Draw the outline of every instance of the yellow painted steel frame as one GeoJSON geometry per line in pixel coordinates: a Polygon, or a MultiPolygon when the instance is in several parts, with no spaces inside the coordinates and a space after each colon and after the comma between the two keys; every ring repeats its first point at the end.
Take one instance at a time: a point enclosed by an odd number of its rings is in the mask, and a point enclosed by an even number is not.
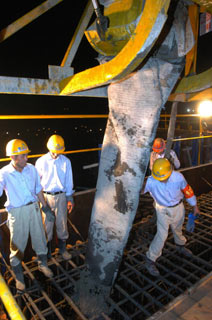
{"type": "Polygon", "coordinates": [[[61,95],[68,95],[72,93],[81,91],[107,84],[115,80],[119,80],[133,71],[141,63],[148,53],[157,39],[162,29],[167,17],[166,14],[170,4],[170,0],[147,0],[145,4],[143,12],[133,35],[118,55],[108,62],[81,72],[65,79],[60,82],[61,95]]]}
{"type": "Polygon", "coordinates": [[[136,22],[138,18],[142,11],[145,1],[141,0],[123,0],[121,1],[115,1],[108,6],[104,8],[104,14],[109,20],[109,26],[105,33],[105,40],[100,39],[99,35],[97,31],[95,22],[85,31],[85,35],[90,44],[96,51],[105,56],[116,56],[126,44],[134,33],[136,26],[136,22]]]}
{"type": "Polygon", "coordinates": [[[64,0],[46,0],[41,4],[17,20],[0,31],[0,42],[4,41],[5,40],[21,29],[25,26],[27,25],[47,11],[64,0]]]}
{"type": "Polygon", "coordinates": [[[200,100],[204,99],[204,93],[208,98],[212,98],[212,90],[211,92],[212,84],[212,68],[211,68],[206,71],[194,76],[185,77],[181,80],[173,93],[169,98],[170,101],[185,101],[200,100]]]}
{"type": "Polygon", "coordinates": [[[186,57],[185,72],[185,76],[187,76],[192,73],[196,73],[197,52],[198,35],[199,27],[199,10],[197,5],[192,5],[188,7],[189,17],[193,33],[195,41],[195,43],[192,49],[187,53],[186,57]]]}
{"type": "Polygon", "coordinates": [[[212,0],[191,0],[201,6],[203,6],[208,13],[209,11],[212,15],[212,0]]]}
{"type": "Polygon", "coordinates": [[[26,319],[23,314],[16,301],[9,289],[4,279],[0,273],[0,297],[10,317],[10,319],[15,320],[26,320],[26,319]]]}

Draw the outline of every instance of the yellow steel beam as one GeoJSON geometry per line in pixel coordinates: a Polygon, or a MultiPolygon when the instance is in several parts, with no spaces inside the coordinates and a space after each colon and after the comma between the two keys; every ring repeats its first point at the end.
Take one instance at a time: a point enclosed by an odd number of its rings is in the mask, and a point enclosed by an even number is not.
{"type": "Polygon", "coordinates": [[[34,119],[77,119],[81,118],[83,119],[102,118],[106,118],[109,116],[102,114],[93,114],[89,115],[0,115],[0,120],[9,120],[34,119]]]}
{"type": "Polygon", "coordinates": [[[60,82],[61,94],[64,95],[69,95],[72,93],[104,85],[109,83],[112,81],[117,80],[122,78],[134,70],[143,60],[151,49],[158,37],[162,29],[167,17],[166,14],[170,4],[170,0],[147,0],[145,4],[143,12],[133,35],[118,55],[108,62],[81,72],[65,79],[60,82]]]}
{"type": "Polygon", "coordinates": [[[207,90],[212,88],[212,68],[208,69],[208,70],[197,75],[182,78],[175,90],[169,97],[169,101],[185,101],[198,100],[197,97],[198,96],[200,100],[204,99],[204,94],[203,92],[207,93],[207,95],[211,95],[211,90],[207,90]],[[195,98],[196,95],[196,100],[195,98]]]}
{"type": "Polygon", "coordinates": [[[72,62],[74,58],[80,43],[84,34],[85,29],[86,29],[94,10],[93,5],[91,0],[89,0],[84,11],[82,16],[77,27],[70,43],[68,47],[64,57],[61,64],[61,67],[67,66],[71,66],[72,62]]]}
{"type": "Polygon", "coordinates": [[[208,88],[210,89],[203,90],[203,91],[192,94],[189,95],[187,99],[187,101],[193,101],[200,100],[198,101],[207,100],[212,100],[212,88],[208,88]]]}
{"type": "MultiPolygon", "coordinates": [[[[62,153],[64,154],[69,154],[80,153],[89,152],[98,151],[102,149],[100,148],[91,148],[87,149],[82,149],[78,150],[66,151],[62,153]]],[[[28,155],[28,158],[37,158],[42,156],[45,154],[37,154],[33,155],[28,155]]],[[[10,161],[12,159],[10,158],[2,158],[1,157],[0,162],[10,161]]]]}
{"type": "Polygon", "coordinates": [[[210,89],[206,89],[199,92],[191,93],[176,93],[171,94],[168,100],[171,101],[189,102],[194,101],[211,100],[212,100],[212,88],[208,88],[210,89]]]}
{"type": "MultiPolygon", "coordinates": [[[[108,118],[108,115],[106,114],[92,114],[90,115],[0,115],[0,120],[16,120],[35,119],[80,119],[93,119],[104,118],[108,118]]],[[[196,117],[200,115],[198,114],[180,114],[176,116],[179,117],[196,117]]],[[[170,115],[168,114],[161,114],[160,117],[170,117],[170,115]]]]}
{"type": "Polygon", "coordinates": [[[26,319],[18,305],[15,299],[9,289],[4,279],[0,273],[0,297],[9,315],[11,320],[26,320],[26,319]]]}
{"type": "Polygon", "coordinates": [[[196,140],[210,138],[212,138],[212,135],[208,135],[210,136],[202,136],[194,137],[180,138],[173,139],[173,142],[180,141],[181,141],[196,140]]]}
{"type": "Polygon", "coordinates": [[[190,5],[188,9],[190,22],[191,24],[192,30],[194,35],[195,43],[192,49],[187,53],[186,57],[185,72],[185,76],[188,76],[190,72],[190,74],[196,74],[196,70],[197,52],[198,35],[199,29],[199,9],[197,5],[190,5]]]}
{"type": "Polygon", "coordinates": [[[205,8],[206,11],[211,13],[212,15],[212,0],[192,0],[193,2],[205,8]]]}
{"type": "Polygon", "coordinates": [[[0,42],[4,41],[6,39],[18,31],[22,28],[30,23],[47,11],[62,1],[64,0],[47,0],[41,4],[17,20],[0,31],[0,42]]]}

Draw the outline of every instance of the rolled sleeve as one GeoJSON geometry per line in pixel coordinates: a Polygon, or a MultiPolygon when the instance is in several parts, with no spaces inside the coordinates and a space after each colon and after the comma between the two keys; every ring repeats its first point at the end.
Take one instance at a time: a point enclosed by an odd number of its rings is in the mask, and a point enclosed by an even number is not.
{"type": "Polygon", "coordinates": [[[195,195],[190,198],[187,198],[186,201],[187,201],[189,205],[194,206],[197,204],[196,196],[195,195]]]}

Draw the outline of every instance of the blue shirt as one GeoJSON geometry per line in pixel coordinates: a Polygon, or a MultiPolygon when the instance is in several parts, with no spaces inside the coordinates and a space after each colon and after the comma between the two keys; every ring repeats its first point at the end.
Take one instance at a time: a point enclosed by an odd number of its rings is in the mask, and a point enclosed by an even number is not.
{"type": "Polygon", "coordinates": [[[43,189],[40,183],[40,179],[37,171],[35,167],[31,164],[27,163],[21,172],[17,171],[13,166],[11,162],[9,164],[3,167],[0,171],[0,197],[3,193],[4,190],[7,196],[7,200],[5,206],[8,211],[12,208],[17,208],[27,204],[28,203],[37,201],[37,194],[43,189]]]}
{"type": "Polygon", "coordinates": [[[61,191],[66,193],[66,196],[72,195],[74,193],[73,186],[73,179],[71,161],[65,156],[61,154],[55,159],[52,158],[50,152],[49,152],[38,159],[35,164],[36,167],[40,176],[42,186],[44,191],[51,192],[57,192],[61,191]]]}
{"type": "MultiPolygon", "coordinates": [[[[173,206],[180,202],[184,197],[182,190],[187,186],[187,182],[184,177],[180,172],[174,171],[173,171],[170,176],[168,180],[166,182],[162,182],[155,179],[152,176],[148,177],[146,185],[144,191],[144,193],[149,192],[154,199],[159,205],[166,206],[166,207],[173,206]]],[[[197,197],[193,196],[190,198],[186,199],[188,203],[192,206],[196,206],[196,198],[197,197]]]]}

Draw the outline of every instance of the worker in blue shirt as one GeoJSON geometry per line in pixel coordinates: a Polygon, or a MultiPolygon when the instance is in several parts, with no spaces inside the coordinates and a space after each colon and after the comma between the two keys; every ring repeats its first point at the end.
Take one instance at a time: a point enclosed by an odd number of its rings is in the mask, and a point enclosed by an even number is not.
{"type": "MultiPolygon", "coordinates": [[[[73,195],[74,192],[73,187],[73,178],[71,162],[63,153],[65,149],[64,139],[59,135],[52,135],[47,142],[48,153],[38,159],[35,165],[39,173],[44,195],[47,202],[55,214],[56,231],[58,240],[59,251],[63,259],[68,260],[72,257],[66,249],[66,242],[69,236],[67,224],[67,212],[71,213],[74,204],[73,195]]],[[[51,258],[51,241],[53,237],[53,231],[54,223],[47,220],[44,215],[44,220],[48,241],[48,257],[51,258]]]]}
{"type": "Polygon", "coordinates": [[[185,248],[186,240],[185,236],[182,233],[182,228],[185,216],[185,209],[183,203],[184,197],[193,209],[194,215],[201,214],[197,205],[197,201],[192,189],[180,172],[174,171],[170,161],[165,158],[159,158],[153,163],[152,174],[147,180],[143,193],[149,192],[154,199],[157,217],[157,232],[146,254],[146,267],[150,274],[154,276],[159,276],[160,273],[155,264],[156,259],[161,255],[164,244],[168,236],[169,226],[171,227],[173,234],[175,243],[178,251],[186,256],[192,256],[192,253],[189,249],[185,248]]]}
{"type": "Polygon", "coordinates": [[[38,269],[50,278],[54,275],[47,264],[47,243],[42,222],[42,218],[38,201],[41,203],[46,216],[50,220],[54,219],[53,213],[47,204],[43,196],[39,175],[35,167],[31,164],[27,162],[27,157],[30,150],[24,141],[17,139],[13,139],[6,145],[6,155],[11,158],[11,162],[0,170],[0,197],[5,190],[7,198],[5,205],[6,209],[8,212],[8,224],[10,232],[10,264],[14,272],[16,279],[16,286],[17,290],[25,290],[25,285],[21,262],[23,258],[29,235],[31,236],[32,247],[38,256],[38,269]]]}

